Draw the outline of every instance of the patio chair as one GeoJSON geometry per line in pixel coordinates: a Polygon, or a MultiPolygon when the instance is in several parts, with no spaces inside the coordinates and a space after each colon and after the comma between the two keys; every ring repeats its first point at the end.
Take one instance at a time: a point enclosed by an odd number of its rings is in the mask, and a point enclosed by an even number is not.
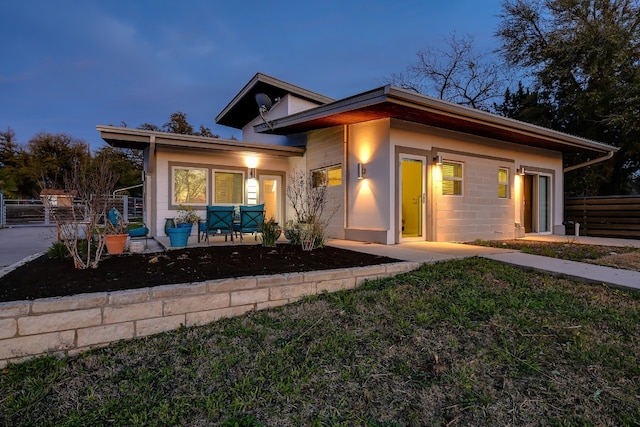
{"type": "Polygon", "coordinates": [[[225,242],[230,234],[231,240],[233,243],[233,226],[234,206],[218,206],[214,205],[206,207],[206,220],[199,223],[199,232],[204,235],[207,242],[209,242],[209,234],[225,234],[225,242]]]}
{"type": "MultiPolygon", "coordinates": [[[[145,237],[145,248],[147,245],[147,236],[150,230],[142,223],[128,222],[124,221],[127,227],[127,234],[132,238],[138,238],[145,237]]],[[[123,219],[122,214],[115,208],[111,208],[107,214],[107,218],[112,225],[117,226],[123,219]]]]}
{"type": "Polygon", "coordinates": [[[257,238],[257,233],[260,232],[260,227],[264,220],[264,204],[258,204],[260,205],[240,206],[240,222],[235,224],[234,225],[234,231],[240,234],[240,240],[243,241],[243,233],[249,233],[254,234],[255,241],[257,238]]]}

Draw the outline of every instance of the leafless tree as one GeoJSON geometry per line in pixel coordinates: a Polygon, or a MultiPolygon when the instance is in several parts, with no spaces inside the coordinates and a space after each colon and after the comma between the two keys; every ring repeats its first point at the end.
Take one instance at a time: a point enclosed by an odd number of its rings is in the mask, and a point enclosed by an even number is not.
{"type": "Polygon", "coordinates": [[[500,65],[496,62],[492,61],[489,55],[476,52],[473,37],[469,35],[459,38],[454,33],[448,38],[443,38],[443,48],[428,46],[418,51],[416,63],[407,67],[405,72],[392,74],[388,82],[401,88],[436,97],[440,99],[479,109],[488,110],[492,100],[501,95],[502,85],[504,77],[500,65]]]}
{"type": "Polygon", "coordinates": [[[105,244],[106,226],[100,227],[101,223],[106,220],[109,196],[115,187],[118,178],[111,168],[108,159],[104,156],[93,161],[86,159],[81,162],[76,163],[65,179],[67,191],[75,193],[76,198],[80,201],[79,205],[72,204],[70,216],[53,215],[61,232],[61,238],[74,261],[74,266],[79,269],[96,268],[101,259],[105,244]],[[86,239],[86,249],[79,244],[86,239]]]}

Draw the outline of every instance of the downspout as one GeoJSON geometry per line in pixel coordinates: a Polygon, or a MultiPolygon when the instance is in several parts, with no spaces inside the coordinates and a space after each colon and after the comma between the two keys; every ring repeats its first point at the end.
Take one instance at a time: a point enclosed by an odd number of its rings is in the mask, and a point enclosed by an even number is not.
{"type": "Polygon", "coordinates": [[[563,171],[565,173],[581,168],[585,167],[598,163],[611,159],[615,153],[615,151],[608,151],[606,155],[595,159],[564,168],[563,171]]]}
{"type": "MultiPolygon", "coordinates": [[[[574,170],[592,165],[598,163],[611,159],[616,151],[608,151],[606,155],[595,159],[574,165],[563,169],[563,174],[574,170]]],[[[580,223],[576,221],[575,226],[575,236],[579,238],[579,233],[580,223]]],[[[563,224],[564,226],[564,221],[563,224]]]]}

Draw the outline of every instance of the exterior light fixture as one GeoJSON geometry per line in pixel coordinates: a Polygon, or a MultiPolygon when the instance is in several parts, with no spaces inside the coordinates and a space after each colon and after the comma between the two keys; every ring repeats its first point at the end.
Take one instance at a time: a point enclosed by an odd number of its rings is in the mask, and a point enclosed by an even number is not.
{"type": "Polygon", "coordinates": [[[249,179],[255,179],[256,177],[256,168],[249,168],[249,179]]]}
{"type": "Polygon", "coordinates": [[[358,163],[357,166],[357,178],[360,180],[364,178],[366,173],[366,169],[362,163],[358,163]]]}
{"type": "Polygon", "coordinates": [[[524,176],[526,173],[526,171],[524,167],[519,167],[521,168],[517,169],[517,174],[521,176],[524,176]]]}
{"type": "Polygon", "coordinates": [[[443,157],[440,155],[436,155],[438,156],[433,157],[433,162],[436,164],[434,165],[441,166],[443,163],[443,157]]]}

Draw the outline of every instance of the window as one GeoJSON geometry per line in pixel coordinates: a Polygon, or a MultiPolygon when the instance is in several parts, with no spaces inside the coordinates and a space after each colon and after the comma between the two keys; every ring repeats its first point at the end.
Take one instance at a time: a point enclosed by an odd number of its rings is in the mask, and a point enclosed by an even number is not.
{"type": "Polygon", "coordinates": [[[461,196],[462,194],[463,172],[462,163],[445,161],[442,165],[442,195],[456,195],[461,196]]]}
{"type": "Polygon", "coordinates": [[[335,165],[328,167],[319,169],[312,171],[312,181],[313,187],[328,186],[337,186],[342,184],[342,165],[335,165]]]}
{"type": "Polygon", "coordinates": [[[214,171],[214,204],[243,204],[244,179],[243,174],[239,172],[214,171]]]}
{"type": "Polygon", "coordinates": [[[172,205],[186,204],[193,205],[206,205],[207,201],[207,187],[208,183],[207,177],[208,173],[207,169],[183,167],[173,167],[173,174],[172,205]]]}
{"type": "Polygon", "coordinates": [[[509,198],[509,170],[505,168],[498,168],[498,198],[509,198]]]}

